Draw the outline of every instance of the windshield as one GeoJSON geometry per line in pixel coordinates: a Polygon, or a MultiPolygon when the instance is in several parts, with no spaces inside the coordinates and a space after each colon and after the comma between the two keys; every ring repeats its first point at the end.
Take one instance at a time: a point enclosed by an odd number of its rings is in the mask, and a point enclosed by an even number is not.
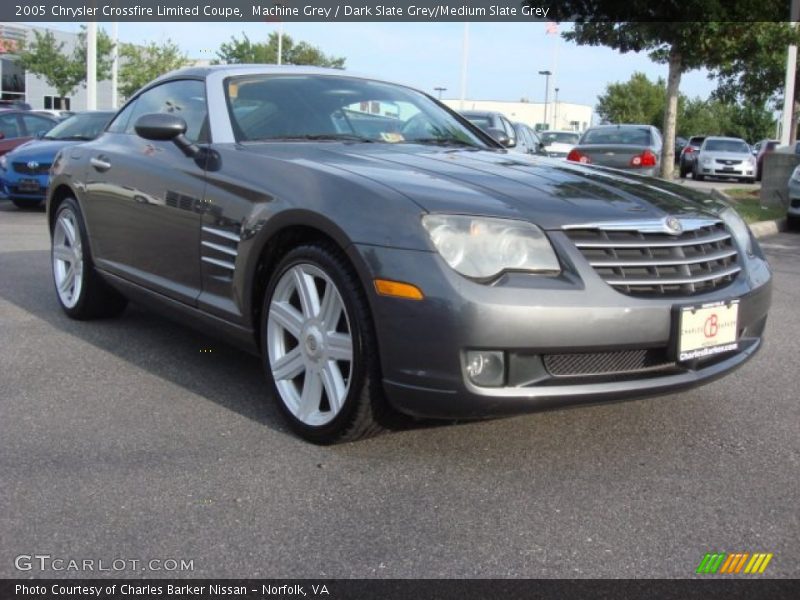
{"type": "Polygon", "coordinates": [[[84,113],[71,116],[54,127],[44,136],[44,139],[53,140],[91,140],[97,137],[103,130],[112,115],[109,113],[84,113]]]}
{"type": "Polygon", "coordinates": [[[347,77],[303,75],[257,75],[226,79],[226,93],[233,128],[238,141],[289,140],[341,140],[359,142],[447,144],[485,148],[486,144],[454,116],[423,94],[401,86],[347,77]]]}
{"type": "Polygon", "coordinates": [[[541,133],[542,142],[546,145],[557,143],[571,144],[573,145],[577,144],[579,137],[578,133],[545,131],[541,133]]]}
{"type": "Polygon", "coordinates": [[[636,128],[610,127],[612,128],[590,129],[585,132],[580,145],[589,144],[632,145],[641,146],[649,146],[651,143],[651,138],[649,130],[644,128],[636,128]]]}
{"type": "Polygon", "coordinates": [[[475,116],[465,115],[465,119],[466,118],[473,124],[485,130],[492,127],[492,122],[490,118],[485,116],[475,116]]]}
{"type": "Polygon", "coordinates": [[[703,150],[711,152],[750,153],[750,149],[744,141],[740,140],[707,140],[703,149],[703,150]]]}

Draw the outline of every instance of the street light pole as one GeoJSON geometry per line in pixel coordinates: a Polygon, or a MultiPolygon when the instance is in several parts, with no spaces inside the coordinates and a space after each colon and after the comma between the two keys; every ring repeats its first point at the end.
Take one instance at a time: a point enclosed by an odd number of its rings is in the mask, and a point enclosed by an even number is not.
{"type": "Polygon", "coordinates": [[[559,87],[554,88],[555,93],[554,104],[554,110],[553,121],[554,119],[553,129],[559,130],[558,119],[558,113],[559,109],[558,100],[559,87]]]}
{"type": "Polygon", "coordinates": [[[545,87],[544,110],[544,120],[545,128],[549,128],[548,115],[549,88],[549,79],[552,74],[551,70],[545,70],[537,72],[541,75],[544,75],[546,80],[545,87]]]}
{"type": "Polygon", "coordinates": [[[461,84],[459,110],[464,110],[465,106],[467,82],[468,57],[469,47],[469,22],[465,22],[464,25],[462,45],[462,59],[461,84]]]}
{"type": "Polygon", "coordinates": [[[111,108],[116,109],[118,105],[118,77],[119,57],[118,22],[112,22],[112,41],[114,45],[112,53],[111,92],[111,108]]]}
{"type": "Polygon", "coordinates": [[[447,90],[447,88],[443,87],[434,87],[434,90],[438,92],[438,99],[441,100],[442,98],[442,92],[447,90]]]}

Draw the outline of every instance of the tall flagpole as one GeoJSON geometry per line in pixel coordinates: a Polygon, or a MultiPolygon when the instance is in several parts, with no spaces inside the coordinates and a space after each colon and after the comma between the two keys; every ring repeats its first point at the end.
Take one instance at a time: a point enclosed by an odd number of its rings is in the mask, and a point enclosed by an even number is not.
{"type": "Polygon", "coordinates": [[[465,21],[464,26],[462,48],[461,88],[460,93],[460,110],[464,110],[467,91],[467,77],[468,63],[469,41],[469,23],[465,21]]]}

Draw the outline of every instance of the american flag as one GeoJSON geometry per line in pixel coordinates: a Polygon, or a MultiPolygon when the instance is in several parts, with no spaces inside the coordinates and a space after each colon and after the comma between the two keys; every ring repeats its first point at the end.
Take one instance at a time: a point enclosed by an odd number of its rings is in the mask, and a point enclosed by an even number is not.
{"type": "Polygon", "coordinates": [[[547,24],[546,31],[546,35],[557,35],[558,33],[558,24],[555,22],[548,22],[547,24]]]}

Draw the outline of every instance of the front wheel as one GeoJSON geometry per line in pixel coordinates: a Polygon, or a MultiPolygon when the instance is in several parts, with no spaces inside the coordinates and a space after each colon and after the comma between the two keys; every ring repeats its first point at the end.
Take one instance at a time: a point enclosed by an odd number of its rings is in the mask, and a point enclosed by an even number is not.
{"type": "Polygon", "coordinates": [[[308,441],[324,444],[353,440],[369,436],[381,430],[380,417],[388,409],[380,387],[380,372],[374,331],[365,295],[358,279],[347,261],[333,246],[321,243],[301,246],[289,251],[276,267],[265,295],[261,324],[262,353],[267,378],[281,410],[293,430],[308,441]]]}
{"type": "Polygon", "coordinates": [[[58,300],[63,310],[69,317],[80,320],[114,316],[123,311],[128,301],[99,277],[94,269],[89,251],[86,231],[78,204],[73,198],[67,198],[59,206],[54,223],[51,246],[51,259],[53,276],[58,300]]]}

